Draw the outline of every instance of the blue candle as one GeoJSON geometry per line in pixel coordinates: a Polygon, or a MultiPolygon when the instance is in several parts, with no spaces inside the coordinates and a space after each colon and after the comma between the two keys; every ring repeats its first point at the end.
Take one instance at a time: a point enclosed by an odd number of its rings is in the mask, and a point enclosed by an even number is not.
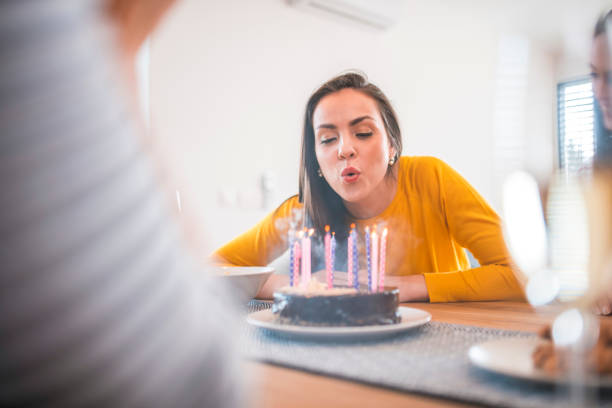
{"type": "Polygon", "coordinates": [[[290,230],[288,234],[288,238],[290,254],[290,266],[289,270],[290,280],[290,286],[294,286],[294,279],[293,275],[295,259],[294,247],[293,243],[294,243],[294,235],[292,230],[290,230]]]}
{"type": "Polygon", "coordinates": [[[353,236],[352,242],[353,248],[352,254],[353,256],[353,260],[352,264],[353,270],[353,285],[355,289],[359,289],[358,274],[359,268],[358,263],[357,240],[357,234],[354,228],[351,232],[353,236]]]}
{"type": "Polygon", "coordinates": [[[369,227],[366,227],[365,230],[366,253],[367,268],[368,278],[368,290],[372,291],[371,290],[372,286],[372,279],[371,258],[370,238],[370,234],[369,227]]]}

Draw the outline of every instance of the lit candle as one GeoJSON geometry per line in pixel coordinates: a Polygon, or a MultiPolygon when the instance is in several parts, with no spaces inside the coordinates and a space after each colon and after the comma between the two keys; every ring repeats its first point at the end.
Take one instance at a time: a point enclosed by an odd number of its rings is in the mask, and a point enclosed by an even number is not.
{"type": "Polygon", "coordinates": [[[314,232],[314,230],[310,229],[307,234],[305,233],[302,239],[301,253],[302,257],[302,279],[301,281],[303,285],[307,285],[310,281],[311,277],[311,240],[310,238],[314,232]]]}
{"type": "Polygon", "coordinates": [[[371,258],[370,236],[370,234],[369,227],[365,227],[365,233],[366,255],[367,268],[368,280],[368,290],[371,290],[372,284],[372,279],[371,258]]]}
{"type": "Polygon", "coordinates": [[[335,232],[332,232],[331,243],[331,254],[330,258],[331,272],[331,286],[333,287],[334,276],[335,268],[335,255],[336,245],[335,232]]]}
{"type": "Polygon", "coordinates": [[[331,238],[330,229],[329,225],[326,225],[325,228],[324,247],[325,259],[326,275],[327,287],[332,289],[333,284],[333,280],[331,268],[332,268],[331,263],[331,238]]]}
{"type": "Polygon", "coordinates": [[[314,233],[314,229],[310,229],[308,232],[308,241],[307,239],[308,245],[308,252],[307,261],[308,265],[307,268],[308,278],[308,282],[310,282],[311,278],[311,259],[312,261],[311,254],[311,237],[314,233]]]}
{"type": "Polygon", "coordinates": [[[376,292],[378,287],[378,273],[379,245],[378,234],[376,231],[376,227],[374,226],[370,239],[371,239],[371,265],[372,273],[371,271],[372,278],[371,282],[372,286],[371,286],[370,290],[376,292]]]}
{"type": "Polygon", "coordinates": [[[289,271],[290,279],[290,286],[294,286],[294,273],[293,275],[295,258],[294,247],[295,236],[294,235],[295,233],[293,229],[289,229],[288,236],[289,255],[290,259],[289,261],[290,263],[289,271]]]}
{"type": "Polygon", "coordinates": [[[384,290],[384,284],[386,264],[386,251],[387,241],[388,229],[385,227],[380,238],[380,257],[379,280],[379,290],[384,290]]]}
{"type": "Polygon", "coordinates": [[[351,230],[348,236],[347,243],[347,278],[348,286],[351,286],[353,281],[353,244],[352,246],[353,240],[353,234],[354,224],[351,224],[351,230]]]}
{"type": "Polygon", "coordinates": [[[300,268],[301,252],[300,245],[297,239],[295,239],[293,245],[293,251],[295,259],[294,260],[293,269],[291,270],[293,285],[297,286],[299,277],[300,268]]]}
{"type": "Polygon", "coordinates": [[[357,233],[355,228],[355,224],[352,224],[352,232],[353,237],[352,242],[353,250],[353,284],[354,288],[358,290],[359,288],[358,273],[359,275],[359,254],[357,248],[357,233]]]}
{"type": "Polygon", "coordinates": [[[307,269],[308,265],[307,263],[307,259],[310,253],[307,244],[308,238],[306,232],[306,228],[301,234],[301,285],[304,286],[308,284],[308,278],[307,269]]]}

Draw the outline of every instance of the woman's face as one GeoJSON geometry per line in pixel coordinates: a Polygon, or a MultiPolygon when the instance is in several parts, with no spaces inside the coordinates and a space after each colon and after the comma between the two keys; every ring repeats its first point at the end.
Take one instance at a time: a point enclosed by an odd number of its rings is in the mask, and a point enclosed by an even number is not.
{"type": "Polygon", "coordinates": [[[605,127],[612,130],[612,76],[610,60],[610,51],[607,39],[605,34],[601,34],[594,38],[591,56],[591,74],[593,81],[593,90],[596,98],[601,108],[605,127]]]}
{"type": "Polygon", "coordinates": [[[321,172],[334,191],[347,203],[357,204],[366,203],[385,192],[388,184],[383,182],[387,173],[390,158],[395,154],[390,145],[385,127],[375,100],[356,90],[347,88],[328,95],[320,100],[313,113],[313,124],[315,139],[315,152],[321,172]]]}

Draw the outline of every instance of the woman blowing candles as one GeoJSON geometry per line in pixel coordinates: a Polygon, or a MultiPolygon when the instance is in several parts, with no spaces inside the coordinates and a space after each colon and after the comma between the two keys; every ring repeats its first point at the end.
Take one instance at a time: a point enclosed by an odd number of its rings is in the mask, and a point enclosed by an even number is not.
{"type": "MultiPolygon", "coordinates": [[[[510,261],[504,242],[499,218],[479,194],[458,174],[442,161],[431,157],[401,157],[402,141],[396,114],[383,92],[359,73],[347,73],[332,79],[320,87],[307,101],[303,133],[298,196],[291,197],[272,213],[250,230],[219,249],[213,256],[220,261],[236,265],[265,265],[277,257],[287,248],[286,231],[278,220],[290,217],[295,211],[304,209],[306,225],[320,232],[329,224],[339,242],[345,242],[351,222],[357,224],[361,249],[365,227],[384,223],[389,232],[387,250],[385,284],[400,288],[400,301],[426,301],[439,302],[522,298],[522,291],[509,265],[510,261]],[[464,248],[470,249],[482,266],[471,270],[464,248]]],[[[260,297],[270,297],[275,289],[288,283],[288,276],[274,275],[259,293],[260,297]]]]}

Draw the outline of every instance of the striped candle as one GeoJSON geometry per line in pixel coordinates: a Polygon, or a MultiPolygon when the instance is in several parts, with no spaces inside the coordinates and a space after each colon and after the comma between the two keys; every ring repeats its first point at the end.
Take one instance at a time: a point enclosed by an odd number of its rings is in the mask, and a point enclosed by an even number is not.
{"type": "Polygon", "coordinates": [[[357,243],[358,239],[357,237],[357,233],[352,223],[353,229],[351,233],[353,236],[352,242],[353,250],[352,249],[353,255],[353,263],[352,261],[353,269],[353,287],[358,290],[359,288],[358,273],[359,275],[359,255],[357,247],[357,243]]]}
{"type": "Polygon", "coordinates": [[[310,253],[309,247],[306,242],[310,240],[307,235],[306,228],[301,234],[301,285],[306,286],[309,281],[307,270],[308,266],[307,258],[309,257],[310,253]]]}
{"type": "Polygon", "coordinates": [[[331,254],[330,258],[331,274],[331,286],[333,287],[334,276],[335,270],[335,257],[336,243],[335,232],[332,232],[331,243],[331,254]]]}
{"type": "Polygon", "coordinates": [[[302,260],[303,264],[306,264],[305,270],[306,274],[306,281],[305,279],[306,284],[310,283],[311,277],[311,237],[314,233],[314,229],[310,229],[307,234],[302,241],[306,243],[302,247],[302,260]]]}
{"type": "Polygon", "coordinates": [[[353,282],[353,233],[355,225],[351,223],[351,230],[348,236],[347,243],[347,280],[348,286],[351,286],[353,282]]]}
{"type": "Polygon", "coordinates": [[[331,239],[330,228],[328,224],[325,227],[324,248],[325,260],[326,278],[328,290],[333,287],[333,283],[331,259],[331,239]]]}
{"type": "Polygon", "coordinates": [[[384,284],[386,265],[386,251],[387,241],[388,229],[385,227],[380,238],[380,253],[379,284],[379,290],[384,290],[384,284]]]}
{"type": "Polygon", "coordinates": [[[376,293],[378,286],[378,276],[379,244],[378,233],[376,232],[376,228],[375,226],[370,236],[371,244],[371,275],[372,277],[371,282],[371,286],[370,290],[376,293]]]}
{"type": "Polygon", "coordinates": [[[291,228],[288,233],[289,259],[290,266],[289,268],[290,282],[290,286],[294,286],[294,277],[293,275],[295,259],[294,246],[294,242],[295,238],[294,236],[294,232],[291,228]]]}
{"type": "Polygon", "coordinates": [[[293,268],[291,271],[293,284],[297,286],[298,282],[300,269],[301,251],[299,241],[296,239],[293,244],[293,248],[294,260],[293,268]]]}
{"type": "Polygon", "coordinates": [[[368,290],[371,290],[372,284],[372,279],[371,258],[370,238],[370,234],[369,227],[366,227],[365,230],[366,255],[367,268],[368,280],[368,290]]]}

